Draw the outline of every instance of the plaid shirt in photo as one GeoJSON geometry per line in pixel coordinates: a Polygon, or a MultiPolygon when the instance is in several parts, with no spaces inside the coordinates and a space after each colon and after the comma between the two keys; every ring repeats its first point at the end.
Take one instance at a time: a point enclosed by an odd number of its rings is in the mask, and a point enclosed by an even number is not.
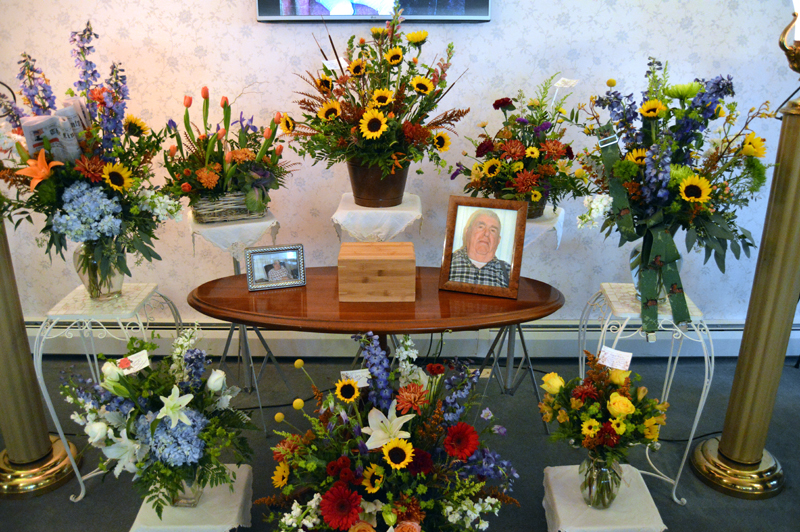
{"type": "Polygon", "coordinates": [[[468,257],[464,247],[453,253],[450,268],[450,281],[507,288],[509,285],[509,272],[510,268],[509,264],[495,257],[489,262],[481,268],[476,267],[468,257]]]}

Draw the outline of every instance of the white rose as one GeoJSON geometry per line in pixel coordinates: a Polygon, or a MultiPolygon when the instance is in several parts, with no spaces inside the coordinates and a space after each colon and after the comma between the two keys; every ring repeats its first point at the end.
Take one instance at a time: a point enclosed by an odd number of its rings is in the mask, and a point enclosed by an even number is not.
{"type": "Polygon", "coordinates": [[[117,382],[122,374],[122,370],[114,363],[107,360],[102,367],[102,372],[106,381],[117,382]]]}
{"type": "Polygon", "coordinates": [[[86,425],[84,430],[89,438],[89,443],[95,446],[100,447],[104,446],[108,430],[108,425],[103,422],[94,422],[86,425]]]}
{"type": "Polygon", "coordinates": [[[212,372],[206,384],[208,389],[213,392],[219,392],[225,387],[226,383],[226,375],[224,371],[219,370],[215,369],[212,372]]]}

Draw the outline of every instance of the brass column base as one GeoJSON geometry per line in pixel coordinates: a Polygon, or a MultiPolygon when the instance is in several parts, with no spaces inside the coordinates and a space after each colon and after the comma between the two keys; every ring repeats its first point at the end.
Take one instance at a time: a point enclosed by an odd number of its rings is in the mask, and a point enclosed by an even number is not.
{"type": "MultiPolygon", "coordinates": [[[[45,458],[29,464],[18,465],[9,462],[6,450],[0,451],[0,499],[20,499],[29,498],[41,495],[56,489],[72,478],[75,474],[71,466],[68,456],[60,439],[56,436],[50,435],[52,450],[45,458]]],[[[73,456],[77,456],[77,449],[71,442],[69,446],[73,456]]]]}
{"type": "Polygon", "coordinates": [[[727,495],[739,498],[752,500],[772,498],[783,490],[785,478],[780,463],[764,448],[761,462],[753,466],[737,466],[720,455],[718,448],[719,444],[719,438],[711,438],[697,445],[692,453],[691,466],[696,475],[708,486],[727,495]]]}

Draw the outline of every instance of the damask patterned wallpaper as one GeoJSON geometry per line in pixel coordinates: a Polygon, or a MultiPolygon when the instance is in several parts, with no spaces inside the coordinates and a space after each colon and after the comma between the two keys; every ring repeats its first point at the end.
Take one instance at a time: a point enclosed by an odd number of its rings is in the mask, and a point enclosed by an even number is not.
{"type": "MultiPolygon", "coordinates": [[[[622,93],[641,92],[648,55],[668,62],[674,82],[732,74],[741,108],[746,109],[767,99],[777,106],[797,85],[777,44],[778,37],[792,15],[790,0],[764,0],[759,2],[668,0],[564,0],[559,2],[495,0],[491,22],[480,24],[407,24],[407,30],[428,29],[431,39],[424,52],[432,57],[452,41],[456,49],[450,78],[466,73],[446,97],[444,105],[472,108],[447,155],[452,164],[471,146],[464,136],[476,136],[478,121],[498,125],[500,114],[491,108],[492,101],[532,87],[554,72],[579,81],[568,103],[574,105],[604,90],[607,78],[615,78],[622,93]]],[[[214,103],[223,95],[236,99],[234,109],[256,117],[256,123],[266,123],[276,110],[296,112],[294,91],[303,89],[303,82],[293,74],[317,68],[321,59],[313,40],[326,41],[323,24],[264,24],[255,22],[255,0],[183,1],[129,0],[124,2],[57,0],[4,0],[0,24],[0,80],[14,86],[19,53],[25,51],[34,56],[60,96],[78,79],[70,54],[69,35],[90,19],[97,34],[95,62],[104,78],[112,61],[120,61],[127,72],[131,97],[128,110],[156,127],[181,116],[184,93],[198,97],[201,86],[209,85],[214,103]]],[[[629,248],[618,249],[616,238],[605,239],[595,230],[578,230],[573,222],[583,207],[578,201],[564,203],[567,215],[561,247],[556,249],[555,235],[550,232],[525,251],[522,274],[551,283],[565,294],[567,304],[551,319],[577,320],[585,302],[603,281],[627,282],[629,248]]],[[[284,190],[274,192],[271,208],[281,224],[278,244],[304,243],[308,266],[335,265],[340,245],[330,219],[349,183],[343,164],[329,169],[305,161],[284,190]]],[[[163,261],[134,267],[134,281],[159,283],[161,290],[177,302],[185,318],[207,320],[186,306],[185,297],[196,284],[233,273],[230,257],[198,237],[194,246],[186,221],[168,224],[159,234],[163,261]]],[[[41,218],[9,234],[23,309],[28,320],[40,317],[79,282],[71,265],[56,257],[51,264],[36,242],[41,218]]],[[[745,318],[756,258],[728,261],[728,274],[722,275],[711,262],[703,266],[702,255],[691,253],[684,260],[683,277],[687,292],[705,312],[708,320],[740,321],[745,318]]],[[[462,193],[463,183],[422,164],[424,175],[410,174],[408,191],[423,197],[424,224],[412,236],[419,266],[440,265],[449,195],[462,193]]],[[[741,215],[759,241],[766,207],[766,194],[741,215]]],[[[372,23],[328,25],[334,41],[342,44],[353,33],[366,35],[372,23]]],[[[774,161],[780,123],[775,119],[756,126],[769,145],[767,161],[774,161]]],[[[576,130],[572,137],[585,144],[576,130]]]]}

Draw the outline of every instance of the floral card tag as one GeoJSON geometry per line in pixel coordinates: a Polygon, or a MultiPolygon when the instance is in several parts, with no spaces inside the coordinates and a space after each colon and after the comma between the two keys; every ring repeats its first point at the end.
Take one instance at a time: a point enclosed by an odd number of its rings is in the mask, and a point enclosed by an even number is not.
{"type": "Polygon", "coordinates": [[[557,80],[554,84],[555,87],[562,88],[569,88],[573,87],[577,84],[579,80],[574,80],[561,77],[558,81],[557,80]]]}
{"type": "Polygon", "coordinates": [[[144,350],[124,358],[118,362],[118,366],[124,375],[129,375],[137,372],[149,366],[149,359],[147,351],[144,350]]]}
{"type": "Polygon", "coordinates": [[[632,353],[620,351],[603,345],[599,357],[599,363],[610,368],[612,368],[624,371],[628,370],[632,359],[632,353]]]}
{"type": "Polygon", "coordinates": [[[341,379],[351,379],[356,381],[359,388],[366,387],[369,385],[368,380],[371,376],[368,369],[360,369],[358,370],[340,371],[341,379]]]}
{"type": "Polygon", "coordinates": [[[330,70],[334,72],[340,69],[339,65],[347,65],[348,61],[344,58],[340,58],[339,61],[335,60],[324,60],[323,65],[330,70]]]}

